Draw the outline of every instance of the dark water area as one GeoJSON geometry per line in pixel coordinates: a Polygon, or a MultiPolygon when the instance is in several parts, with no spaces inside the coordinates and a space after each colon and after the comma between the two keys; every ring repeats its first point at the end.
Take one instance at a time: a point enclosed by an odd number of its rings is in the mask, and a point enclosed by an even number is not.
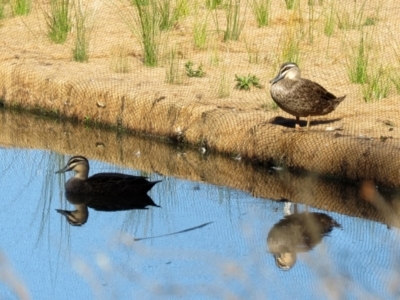
{"type": "MultiPolygon", "coordinates": [[[[388,195],[373,190],[374,186],[350,187],[321,182],[314,178],[302,178],[283,174],[276,170],[259,174],[257,170],[249,170],[253,177],[237,178],[246,172],[244,162],[228,159],[226,170],[244,170],[225,177],[214,177],[205,171],[223,173],[219,164],[204,167],[221,158],[210,156],[194,162],[190,151],[171,154],[165,149],[147,160],[146,150],[155,147],[156,142],[149,139],[134,143],[140,146],[140,152],[135,148],[130,151],[131,158],[125,163],[109,159],[107,153],[97,153],[93,159],[71,139],[65,151],[48,141],[29,146],[21,141],[29,139],[29,130],[19,125],[13,129],[3,115],[3,128],[7,128],[10,138],[0,144],[0,227],[2,239],[0,245],[0,298],[5,299],[275,299],[398,299],[400,295],[400,251],[396,193],[388,195]],[[78,154],[87,156],[90,164],[90,175],[102,172],[113,172],[147,176],[150,181],[162,180],[147,193],[158,207],[110,211],[88,204],[86,220],[82,226],[71,226],[57,210],[74,211],[78,200],[66,200],[64,184],[74,173],[54,174],[64,166],[70,157],[78,154]],[[223,185],[224,180],[231,177],[242,181],[242,186],[223,185]],[[365,203],[352,198],[364,193],[365,203]],[[152,161],[153,172],[145,163],[141,164],[143,160],[152,161]],[[183,155],[188,167],[179,168],[183,155]],[[190,168],[202,170],[202,177],[193,171],[189,172],[190,168]],[[341,197],[335,204],[327,197],[341,197]],[[162,164],[169,164],[168,171],[162,172],[162,164]],[[24,139],[18,134],[22,131],[27,132],[24,139]],[[143,168],[132,168],[132,160],[138,166],[143,168]],[[161,156],[169,156],[164,163],[161,156]],[[269,189],[272,197],[265,197],[269,189]]],[[[68,126],[37,119],[44,131],[48,127],[62,136],[72,131],[68,126]]],[[[109,149],[107,134],[102,131],[81,127],[89,136],[93,135],[109,149]]],[[[90,142],[81,138],[80,143],[90,142]]],[[[130,147],[126,141],[124,148],[130,147]]]]}

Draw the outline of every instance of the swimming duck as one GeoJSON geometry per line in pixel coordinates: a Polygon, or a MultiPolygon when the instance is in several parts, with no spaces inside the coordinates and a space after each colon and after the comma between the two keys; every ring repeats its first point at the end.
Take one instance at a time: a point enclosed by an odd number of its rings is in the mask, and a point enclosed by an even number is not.
{"type": "Polygon", "coordinates": [[[147,193],[158,181],[151,182],[147,180],[147,177],[130,175],[119,173],[98,173],[88,177],[89,171],[89,162],[84,156],[72,156],[69,160],[66,166],[55,173],[63,173],[71,170],[75,171],[75,176],[69,179],[65,184],[66,193],[73,194],[82,194],[108,196],[123,196],[142,195],[147,193]]]}
{"type": "Polygon", "coordinates": [[[270,81],[271,85],[270,92],[272,98],[281,109],[290,114],[296,117],[296,128],[299,128],[299,117],[307,117],[307,130],[310,126],[311,116],[317,116],[329,114],[331,112],[344,100],[346,96],[338,97],[329,92],[319,84],[308,79],[301,78],[301,73],[297,64],[292,62],[287,62],[282,65],[277,76],[270,81]]]}

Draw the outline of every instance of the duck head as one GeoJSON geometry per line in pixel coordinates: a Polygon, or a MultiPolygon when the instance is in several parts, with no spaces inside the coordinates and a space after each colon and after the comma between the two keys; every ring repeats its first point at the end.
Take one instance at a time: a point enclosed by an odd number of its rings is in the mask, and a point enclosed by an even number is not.
{"type": "Polygon", "coordinates": [[[297,64],[292,62],[288,62],[281,65],[278,75],[270,81],[271,85],[276,83],[282,79],[286,79],[295,80],[300,78],[301,74],[300,70],[297,64]]]}
{"type": "Polygon", "coordinates": [[[78,178],[83,179],[87,179],[88,177],[89,169],[89,165],[88,161],[85,157],[81,156],[74,156],[69,159],[69,160],[66,166],[63,168],[57,171],[56,174],[59,173],[63,173],[71,170],[75,171],[75,177],[78,178]]]}

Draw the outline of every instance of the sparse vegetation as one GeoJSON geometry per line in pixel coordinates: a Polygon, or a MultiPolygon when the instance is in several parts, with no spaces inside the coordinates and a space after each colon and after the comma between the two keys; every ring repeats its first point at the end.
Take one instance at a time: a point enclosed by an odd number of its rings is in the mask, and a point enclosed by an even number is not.
{"type": "Polygon", "coordinates": [[[362,92],[364,100],[368,102],[375,100],[380,100],[387,97],[389,90],[390,82],[389,77],[386,71],[381,67],[379,69],[369,76],[368,82],[362,85],[362,92]]]}
{"type": "Polygon", "coordinates": [[[260,50],[258,45],[256,42],[252,43],[250,43],[245,40],[245,44],[247,53],[248,55],[248,59],[249,63],[253,63],[256,64],[260,62],[260,50]]]}
{"type": "Polygon", "coordinates": [[[190,61],[189,61],[185,63],[185,65],[186,75],[189,77],[202,77],[206,74],[205,73],[202,68],[202,67],[201,63],[197,68],[198,69],[193,68],[194,64],[190,61]]]}
{"type": "Polygon", "coordinates": [[[115,73],[126,73],[130,72],[131,69],[129,63],[128,51],[121,46],[120,46],[114,50],[112,54],[112,60],[111,67],[115,73]]]}
{"type": "Polygon", "coordinates": [[[0,0],[0,20],[4,18],[5,18],[5,10],[6,0],[0,0]]]}
{"type": "Polygon", "coordinates": [[[366,42],[366,38],[362,32],[361,37],[358,46],[354,52],[353,50],[350,59],[349,57],[348,68],[348,72],[349,78],[352,83],[357,83],[362,84],[366,83],[368,79],[368,75],[367,70],[369,62],[368,49],[366,42]]]}
{"type": "Polygon", "coordinates": [[[217,88],[217,92],[218,98],[224,98],[229,96],[230,94],[230,88],[228,78],[225,67],[223,67],[221,72],[217,88]]]}
{"type": "Polygon", "coordinates": [[[267,111],[275,111],[279,109],[278,105],[273,101],[272,100],[269,102],[263,103],[261,106],[261,108],[267,111]]]}
{"type": "Polygon", "coordinates": [[[341,2],[342,7],[336,11],[337,22],[338,28],[342,30],[361,29],[365,22],[364,17],[365,6],[368,0],[362,1],[353,1],[353,8],[348,7],[350,2],[341,2]]]}
{"type": "Polygon", "coordinates": [[[12,11],[14,15],[27,15],[30,13],[31,9],[31,4],[32,6],[31,0],[10,0],[11,8],[12,6],[12,11]]]}
{"type": "Polygon", "coordinates": [[[236,89],[242,90],[249,91],[252,86],[258,88],[262,88],[261,84],[259,82],[259,78],[258,78],[254,75],[249,74],[248,76],[241,76],[235,75],[235,81],[237,82],[235,86],[236,89]]]}
{"type": "Polygon", "coordinates": [[[134,19],[135,25],[128,22],[133,33],[138,36],[142,46],[144,54],[144,60],[143,58],[144,65],[152,67],[157,66],[159,57],[158,49],[158,45],[160,37],[160,17],[158,12],[157,3],[153,0],[148,0],[149,2],[143,5],[143,0],[133,0],[134,2],[138,17],[134,19]]]}
{"type": "Polygon", "coordinates": [[[324,32],[325,35],[329,37],[330,37],[333,35],[335,26],[335,21],[333,5],[331,5],[329,9],[329,11],[325,17],[324,32]]]}
{"type": "Polygon", "coordinates": [[[294,9],[297,4],[297,1],[299,0],[285,0],[285,4],[287,9],[292,10],[290,9],[294,9]]]}
{"type": "Polygon", "coordinates": [[[168,30],[172,28],[178,21],[182,17],[188,14],[187,0],[179,0],[175,1],[165,0],[148,0],[154,2],[155,8],[156,8],[155,13],[159,15],[159,29],[163,31],[164,30],[168,30]]]}
{"type": "Polygon", "coordinates": [[[88,54],[89,48],[90,30],[87,23],[88,13],[87,9],[80,0],[76,1],[74,6],[75,8],[75,31],[76,35],[75,40],[75,44],[73,50],[73,59],[78,62],[87,62],[89,58],[89,52],[88,54]]]}
{"type": "Polygon", "coordinates": [[[166,83],[173,84],[182,84],[183,80],[183,73],[180,66],[180,60],[177,52],[175,48],[172,48],[168,53],[166,73],[166,83]]]}
{"type": "Polygon", "coordinates": [[[223,1],[224,0],[206,0],[206,6],[209,10],[213,10],[215,9],[221,5],[222,5],[223,1]]]}
{"type": "Polygon", "coordinates": [[[257,22],[258,27],[262,27],[267,26],[269,25],[269,21],[271,9],[271,0],[252,0],[251,3],[251,7],[254,15],[257,22]]]}
{"type": "Polygon", "coordinates": [[[299,64],[300,58],[300,40],[302,39],[297,36],[301,33],[294,31],[294,29],[289,29],[285,39],[284,39],[282,48],[281,61],[288,62],[294,62],[298,64],[299,64]]]}
{"type": "Polygon", "coordinates": [[[397,94],[399,94],[400,96],[400,75],[394,75],[396,76],[391,76],[390,79],[394,86],[396,90],[397,94]]]}
{"type": "Polygon", "coordinates": [[[46,24],[48,29],[48,36],[50,40],[56,43],[64,43],[71,29],[71,21],[70,14],[71,4],[72,4],[70,0],[50,0],[49,7],[49,11],[44,8],[42,9],[46,20],[46,24]]]}
{"type": "Polygon", "coordinates": [[[198,49],[203,49],[206,47],[207,39],[208,17],[202,18],[200,17],[196,17],[193,26],[193,32],[194,46],[198,49]]]}
{"type": "Polygon", "coordinates": [[[226,29],[224,35],[224,41],[233,40],[238,40],[239,38],[245,23],[245,17],[246,11],[241,11],[241,0],[228,0],[226,11],[226,29]]]}

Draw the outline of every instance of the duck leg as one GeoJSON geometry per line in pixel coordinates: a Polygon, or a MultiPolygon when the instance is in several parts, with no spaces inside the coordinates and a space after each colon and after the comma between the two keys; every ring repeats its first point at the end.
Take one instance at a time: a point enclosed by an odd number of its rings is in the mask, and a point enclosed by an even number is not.
{"type": "Polygon", "coordinates": [[[311,116],[309,115],[307,118],[307,129],[309,129],[311,120],[311,116]]]}

